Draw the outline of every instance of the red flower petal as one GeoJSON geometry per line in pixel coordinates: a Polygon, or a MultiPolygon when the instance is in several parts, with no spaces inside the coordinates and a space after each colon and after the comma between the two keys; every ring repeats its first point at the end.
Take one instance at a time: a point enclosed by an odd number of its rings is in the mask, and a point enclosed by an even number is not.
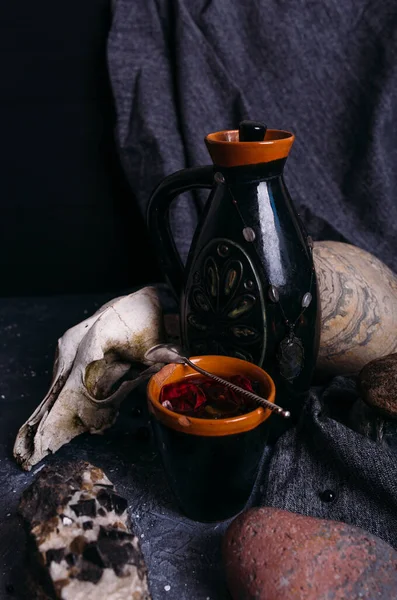
{"type": "MultiPolygon", "coordinates": [[[[212,407],[208,414],[214,411],[220,415],[241,414],[245,410],[250,410],[255,407],[253,402],[245,398],[240,394],[210,379],[192,379],[190,380],[184,380],[164,386],[161,391],[160,400],[163,406],[179,413],[189,413],[193,416],[204,416],[208,417],[205,411],[206,406],[212,407]]],[[[246,390],[253,392],[252,382],[246,377],[239,375],[230,378],[231,382],[246,390]]]]}
{"type": "Polygon", "coordinates": [[[172,404],[172,410],[179,412],[190,412],[197,409],[206,402],[206,397],[204,391],[195,383],[187,381],[185,381],[165,385],[161,390],[160,401],[163,405],[166,401],[172,404]]]}

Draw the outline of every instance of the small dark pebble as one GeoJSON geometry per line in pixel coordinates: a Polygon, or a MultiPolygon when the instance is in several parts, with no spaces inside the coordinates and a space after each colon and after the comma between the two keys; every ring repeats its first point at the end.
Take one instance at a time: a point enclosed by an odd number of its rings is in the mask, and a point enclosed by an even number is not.
{"type": "Polygon", "coordinates": [[[92,530],[93,528],[93,522],[91,521],[87,521],[83,522],[83,529],[86,530],[92,530]]]}
{"type": "Polygon", "coordinates": [[[319,493],[320,500],[323,502],[330,503],[336,500],[337,495],[334,491],[327,489],[319,493]]]}
{"type": "Polygon", "coordinates": [[[107,513],[106,512],[104,508],[102,507],[101,506],[98,510],[98,514],[101,516],[105,517],[107,513]]]}

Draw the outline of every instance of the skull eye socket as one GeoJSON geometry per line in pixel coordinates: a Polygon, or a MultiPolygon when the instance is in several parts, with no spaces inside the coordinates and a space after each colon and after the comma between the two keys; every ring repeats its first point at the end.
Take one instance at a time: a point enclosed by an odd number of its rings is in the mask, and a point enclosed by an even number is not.
{"type": "Polygon", "coordinates": [[[135,379],[145,368],[143,364],[138,367],[138,363],[131,364],[118,359],[112,352],[104,353],[104,358],[92,362],[87,365],[85,369],[84,382],[86,388],[91,397],[97,400],[104,400],[117,391],[124,379],[123,379],[127,372],[131,379],[135,379]]]}

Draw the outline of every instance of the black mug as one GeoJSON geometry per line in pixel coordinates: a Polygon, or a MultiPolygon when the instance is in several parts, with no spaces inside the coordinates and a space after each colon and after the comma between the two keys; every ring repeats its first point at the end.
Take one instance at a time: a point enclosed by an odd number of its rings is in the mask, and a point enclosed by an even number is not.
{"type": "MultiPolygon", "coordinates": [[[[170,487],[182,511],[191,519],[204,522],[210,522],[228,519],[244,509],[253,489],[270,427],[274,417],[270,419],[271,411],[260,407],[240,416],[221,419],[205,419],[188,417],[169,410],[159,402],[162,386],[188,378],[197,377],[197,373],[189,366],[172,364],[165,367],[149,381],[147,389],[148,404],[154,434],[170,487]]],[[[227,379],[234,375],[242,375],[259,384],[259,394],[271,402],[275,401],[275,385],[269,375],[259,367],[243,360],[220,356],[203,356],[190,359],[197,365],[219,376],[227,379]]]]}

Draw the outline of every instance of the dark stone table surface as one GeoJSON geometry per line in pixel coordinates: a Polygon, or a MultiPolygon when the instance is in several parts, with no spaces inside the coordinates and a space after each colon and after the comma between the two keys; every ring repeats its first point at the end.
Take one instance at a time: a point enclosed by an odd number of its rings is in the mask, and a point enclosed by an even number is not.
{"type": "Polygon", "coordinates": [[[104,294],[84,296],[65,296],[38,298],[0,298],[0,562],[0,600],[34,600],[25,590],[25,535],[17,513],[20,495],[45,464],[69,460],[84,459],[101,467],[129,502],[129,511],[147,562],[153,599],[223,600],[229,598],[223,582],[220,558],[220,541],[227,523],[211,524],[196,523],[181,515],[168,489],[152,438],[148,430],[144,388],[134,393],[124,402],[117,423],[102,436],[84,434],[32,469],[29,473],[21,470],[12,457],[13,444],[18,430],[43,398],[50,384],[53,360],[57,339],[70,327],[87,317],[112,296],[104,294]],[[137,417],[135,407],[141,407],[143,412],[137,417]]]}

